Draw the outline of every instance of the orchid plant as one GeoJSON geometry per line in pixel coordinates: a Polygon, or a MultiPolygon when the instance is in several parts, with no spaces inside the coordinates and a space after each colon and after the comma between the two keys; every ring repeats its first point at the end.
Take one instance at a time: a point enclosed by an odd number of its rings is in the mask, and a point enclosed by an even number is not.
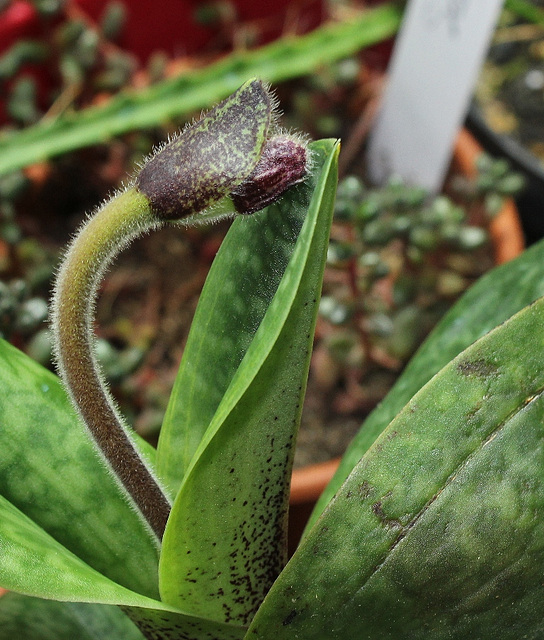
{"type": "Polygon", "coordinates": [[[70,246],[59,270],[51,312],[60,379],[5,342],[0,342],[0,584],[10,592],[0,599],[0,640],[84,638],[121,640],[348,639],[442,639],[543,637],[544,498],[543,361],[544,244],[483,277],[448,314],[413,359],[393,390],[363,426],[311,519],[299,548],[287,564],[286,537],[289,480],[308,369],[334,202],[338,145],[336,141],[307,142],[277,128],[274,100],[262,82],[253,79],[154,154],[131,182],[90,217],[70,246]],[[138,234],[164,226],[198,224],[224,216],[236,216],[212,267],[193,322],[156,450],[131,432],[112,399],[94,355],[93,314],[99,283],[114,255],[138,234]]]}

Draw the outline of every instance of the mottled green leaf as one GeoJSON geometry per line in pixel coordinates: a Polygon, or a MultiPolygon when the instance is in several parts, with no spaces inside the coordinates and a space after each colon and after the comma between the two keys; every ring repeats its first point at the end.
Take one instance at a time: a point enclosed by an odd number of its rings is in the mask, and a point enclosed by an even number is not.
{"type": "Polygon", "coordinates": [[[117,606],[82,603],[62,602],[31,597],[13,593],[8,593],[0,598],[0,640],[143,640],[144,636],[122,611],[117,606]]]}
{"type": "MultiPolygon", "coordinates": [[[[336,163],[338,147],[332,140],[313,145],[313,169],[307,183],[288,193],[268,214],[284,218],[293,209],[303,209],[307,214],[291,259],[276,293],[206,432],[181,485],[164,535],[160,566],[161,597],[167,602],[208,618],[244,624],[248,622],[284,563],[285,555],[285,523],[294,444],[302,406],[327,247],[336,185],[336,163]]],[[[251,261],[255,242],[246,254],[251,261]]],[[[223,286],[220,275],[214,287],[223,286]]]]}
{"type": "MultiPolygon", "coordinates": [[[[291,255],[306,214],[304,206],[289,207],[291,194],[284,198],[279,207],[273,206],[253,216],[241,217],[234,221],[213,263],[200,298],[161,430],[157,456],[157,472],[175,495],[194,454],[276,291],[291,255]]],[[[307,188],[300,188],[293,193],[309,198],[307,188]]]]}
{"type": "Polygon", "coordinates": [[[28,595],[63,600],[144,606],[153,606],[154,601],[117,584],[92,568],[64,547],[4,498],[0,496],[0,587],[28,595]]]}
{"type": "Polygon", "coordinates": [[[369,449],[305,539],[270,592],[249,631],[247,638],[329,640],[352,638],[379,640],[441,640],[541,638],[544,631],[542,612],[544,605],[544,482],[544,299],[539,300],[465,350],[420,390],[369,449]]]}
{"type": "Polygon", "coordinates": [[[4,341],[0,342],[0,494],[24,513],[68,549],[97,570],[120,584],[152,597],[158,596],[157,573],[158,554],[153,537],[136,514],[115,480],[102,463],[86,431],[77,418],[57,377],[4,341]]]}
{"type": "Polygon", "coordinates": [[[544,241],[540,241],[513,261],[495,268],[483,277],[462,297],[437,326],[412,359],[386,398],[368,417],[346,452],[335,476],[321,497],[312,515],[308,528],[312,525],[358,461],[382,431],[410,399],[432,376],[469,345],[528,304],[544,294],[544,241]]]}

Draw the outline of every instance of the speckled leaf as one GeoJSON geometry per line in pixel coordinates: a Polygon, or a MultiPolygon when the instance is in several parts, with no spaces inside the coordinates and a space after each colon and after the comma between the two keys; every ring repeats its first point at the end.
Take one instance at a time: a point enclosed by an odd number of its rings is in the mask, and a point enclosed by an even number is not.
{"type": "Polygon", "coordinates": [[[0,587],[25,595],[62,601],[107,604],[121,606],[126,613],[149,637],[194,640],[235,640],[243,636],[243,629],[194,617],[174,608],[130,590],[112,581],[90,567],[60,544],[7,501],[0,497],[0,587]]]}
{"type": "MultiPolygon", "coordinates": [[[[306,214],[304,206],[282,206],[271,207],[253,216],[241,217],[234,221],[213,263],[200,298],[161,430],[157,456],[157,471],[174,496],[194,454],[276,291],[291,255],[306,214]]],[[[319,144],[309,146],[318,155],[319,144]]],[[[302,188],[294,192],[308,195],[302,188]]]]}
{"type": "Polygon", "coordinates": [[[0,342],[0,493],[63,545],[97,570],[120,584],[152,597],[158,596],[157,573],[158,553],[152,536],[133,510],[116,482],[101,462],[85,429],[79,422],[57,377],[4,341],[0,342]]]}
{"type": "Polygon", "coordinates": [[[160,587],[163,600],[207,618],[228,622],[247,623],[285,561],[285,523],[292,456],[305,387],[334,201],[338,147],[332,140],[314,145],[314,169],[307,182],[289,193],[268,213],[283,218],[291,208],[304,208],[307,214],[294,251],[279,287],[247,352],[222,400],[185,477],[175,502],[164,537],[160,563],[160,587]]]}
{"type": "Polygon", "coordinates": [[[437,326],[412,359],[386,398],[368,417],[346,452],[335,476],[322,495],[312,515],[308,528],[313,524],[355,465],[381,432],[420,388],[438,371],[470,344],[544,294],[544,241],[540,241],[513,261],[495,268],[480,279],[454,306],[437,326]]]}
{"type": "Polygon", "coordinates": [[[146,638],[150,640],[243,640],[246,628],[232,624],[226,624],[189,616],[182,616],[173,612],[149,608],[127,607],[121,607],[127,616],[141,629],[146,638]]]}
{"type": "Polygon", "coordinates": [[[467,638],[512,640],[543,637],[544,569],[544,302],[542,298],[465,350],[422,388],[369,449],[305,539],[270,592],[246,637],[253,639],[343,640],[350,638],[381,640],[463,640],[467,638]]]}
{"type": "Polygon", "coordinates": [[[172,612],[149,609],[127,608],[122,610],[118,606],[85,603],[65,602],[35,598],[13,593],[9,593],[0,598],[0,640],[142,640],[146,637],[155,640],[241,640],[245,633],[244,629],[181,616],[172,612]],[[146,631],[147,637],[140,631],[137,624],[141,625],[146,631]]]}
{"type": "Polygon", "coordinates": [[[0,640],[144,640],[144,636],[117,606],[82,603],[71,603],[40,599],[13,593],[8,593],[0,598],[0,640]]]}

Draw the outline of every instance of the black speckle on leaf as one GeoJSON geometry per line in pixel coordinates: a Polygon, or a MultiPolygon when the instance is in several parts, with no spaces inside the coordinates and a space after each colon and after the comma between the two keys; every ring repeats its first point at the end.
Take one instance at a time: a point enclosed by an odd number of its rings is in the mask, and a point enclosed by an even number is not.
{"type": "Polygon", "coordinates": [[[284,619],[282,622],[283,626],[286,626],[292,623],[297,614],[297,610],[292,610],[284,619]]]}

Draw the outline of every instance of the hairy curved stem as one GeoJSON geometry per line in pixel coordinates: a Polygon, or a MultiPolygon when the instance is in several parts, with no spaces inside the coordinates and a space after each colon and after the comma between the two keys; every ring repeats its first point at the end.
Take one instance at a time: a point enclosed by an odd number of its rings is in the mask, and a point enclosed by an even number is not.
{"type": "Polygon", "coordinates": [[[53,302],[53,324],[58,368],[75,405],[99,448],[116,476],[128,492],[154,533],[161,540],[170,510],[169,501],[153,475],[135,449],[128,431],[106,387],[94,353],[93,313],[99,284],[104,271],[118,252],[134,238],[144,232],[159,227],[161,222],[151,212],[148,199],[133,187],[112,199],[83,227],[69,249],[59,272],[53,302]]]}
{"type": "Polygon", "coordinates": [[[129,433],[105,384],[94,354],[93,316],[98,286],[105,270],[117,253],[139,234],[169,223],[193,225],[235,213],[251,214],[279,198],[286,189],[305,178],[308,161],[306,144],[295,136],[280,134],[269,138],[269,129],[273,118],[274,100],[263,83],[256,79],[248,82],[161,149],[144,165],[131,187],[109,200],[83,227],[69,249],[57,277],[52,314],[58,368],[75,406],[110,467],[158,538],[162,538],[170,510],[170,504],[163,490],[134,447],[129,433]]]}

